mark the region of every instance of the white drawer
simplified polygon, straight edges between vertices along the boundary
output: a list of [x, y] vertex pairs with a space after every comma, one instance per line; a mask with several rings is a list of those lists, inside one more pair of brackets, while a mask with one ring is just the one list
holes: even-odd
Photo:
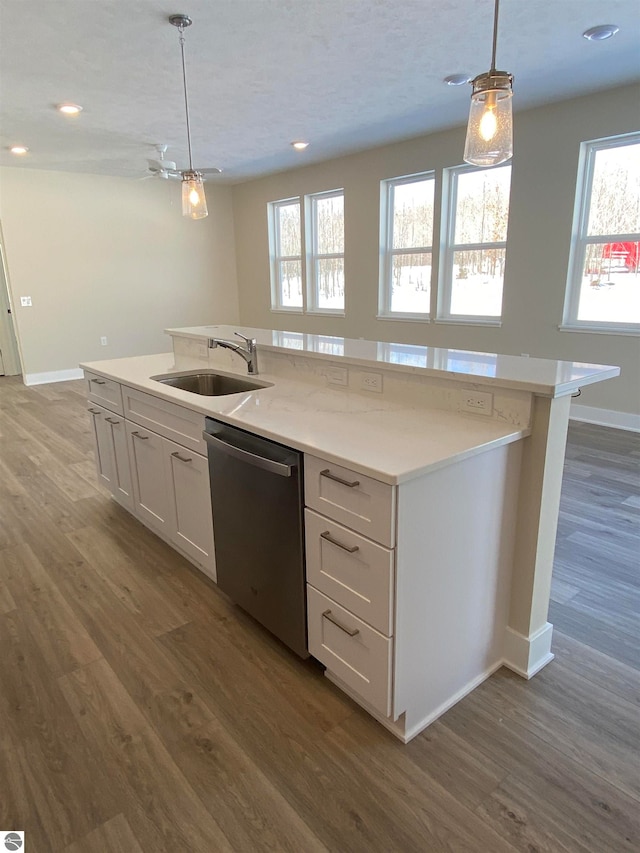
[[113, 380], [94, 374], [85, 371], [84, 375], [88, 386], [88, 396], [91, 401], [98, 403], [121, 415], [124, 415], [121, 388], [119, 383]]
[[305, 455], [305, 501], [308, 506], [358, 532], [388, 547], [395, 547], [395, 491], [394, 487], [340, 466], [312, 456]]
[[383, 547], [316, 513], [309, 509], [305, 509], [306, 570], [308, 582], [384, 634], [390, 636], [393, 632], [393, 601], [394, 551]]
[[126, 386], [122, 387], [125, 417], [129, 420], [154, 431], [203, 456], [207, 456], [206, 445], [202, 437], [205, 424], [205, 416], [186, 408]]
[[392, 641], [359, 619], [310, 585], [307, 585], [308, 619], [308, 651], [372, 707], [388, 717], [391, 712], [391, 677]]

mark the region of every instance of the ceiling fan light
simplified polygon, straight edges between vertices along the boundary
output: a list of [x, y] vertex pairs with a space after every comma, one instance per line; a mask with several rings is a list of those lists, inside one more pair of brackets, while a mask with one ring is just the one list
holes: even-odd
[[195, 171], [186, 171], [182, 173], [182, 212], [183, 216], [193, 219], [199, 219], [207, 217], [208, 213], [207, 205], [202, 175]]

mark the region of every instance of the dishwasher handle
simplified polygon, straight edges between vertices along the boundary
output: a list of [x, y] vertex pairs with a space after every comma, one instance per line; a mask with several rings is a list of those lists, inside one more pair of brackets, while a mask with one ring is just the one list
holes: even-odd
[[292, 473], [296, 466], [269, 459], [233, 445], [221, 438], [213, 435], [207, 432], [203, 432], [203, 437], [207, 443], [214, 447], [231, 456], [261, 469], [280, 476], [287, 477], [291, 477]]

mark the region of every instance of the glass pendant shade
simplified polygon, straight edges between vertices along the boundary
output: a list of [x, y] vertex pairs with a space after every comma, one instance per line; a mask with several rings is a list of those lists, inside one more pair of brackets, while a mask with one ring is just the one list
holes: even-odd
[[472, 82], [473, 87], [465, 147], [463, 158], [465, 162], [482, 167], [494, 166], [509, 160], [513, 154], [512, 80], [512, 76], [505, 72], [493, 71], [478, 76]]
[[202, 177], [200, 173], [193, 171], [186, 171], [182, 173], [182, 212], [183, 216], [193, 219], [200, 219], [207, 216], [208, 212]]

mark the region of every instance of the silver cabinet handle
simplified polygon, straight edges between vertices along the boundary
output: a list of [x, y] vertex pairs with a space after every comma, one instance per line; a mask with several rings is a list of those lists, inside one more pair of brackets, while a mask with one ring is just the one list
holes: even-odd
[[350, 488], [356, 487], [360, 485], [360, 481], [357, 480], [353, 481], [348, 481], [336, 475], [331, 473], [330, 469], [325, 469], [320, 472], [320, 476], [323, 476], [335, 481]]
[[149, 436], [142, 435], [142, 434], [137, 431], [132, 431], [131, 435], [141, 439], [142, 440], [148, 440]]
[[327, 610], [323, 612], [322, 616], [335, 625], [351, 637], [353, 637], [360, 633], [358, 629], [350, 629], [342, 624], [332, 615], [331, 610]]
[[110, 423], [114, 425], [116, 425], [120, 424], [120, 421], [109, 417], [106, 417], [105, 420]]
[[88, 410], [91, 414], [98, 415], [102, 414], [101, 410], [93, 409], [93, 408]]
[[192, 458], [184, 457], [178, 452], [173, 452], [172, 451], [171, 456], [176, 458], [182, 462], [187, 463], [188, 463], [192, 462]]
[[343, 544], [337, 540], [333, 538], [329, 531], [325, 531], [320, 534], [321, 538], [322, 538], [334, 545], [350, 553], [354, 553], [359, 551], [359, 546], [348, 546]]
[[106, 382], [105, 380], [95, 379], [93, 380], [92, 380], [95, 384], [102, 385], [106, 384]]

